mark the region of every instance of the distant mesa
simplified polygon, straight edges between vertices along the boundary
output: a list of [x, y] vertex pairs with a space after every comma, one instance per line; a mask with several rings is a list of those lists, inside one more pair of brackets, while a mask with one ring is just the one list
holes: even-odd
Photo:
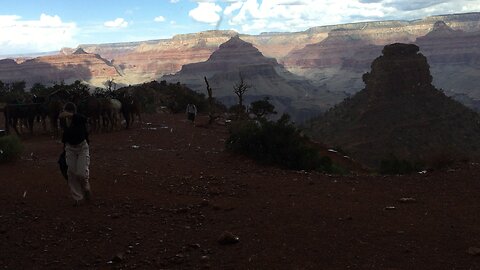
[[374, 168], [379, 168], [381, 160], [394, 156], [407, 161], [428, 163], [441, 156], [458, 160], [465, 158], [478, 158], [480, 154], [480, 118], [478, 114], [446, 96], [432, 85], [432, 79], [426, 57], [419, 52], [419, 47], [413, 44], [397, 44], [384, 46], [383, 55], [374, 60], [370, 71], [363, 76], [366, 87], [351, 98], [342, 102], [317, 119], [312, 122], [311, 132], [312, 136], [330, 145], [339, 147], [357, 160]]

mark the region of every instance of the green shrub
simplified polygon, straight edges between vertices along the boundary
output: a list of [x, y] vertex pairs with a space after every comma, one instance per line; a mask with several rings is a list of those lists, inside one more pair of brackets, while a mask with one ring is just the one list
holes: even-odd
[[230, 128], [230, 136], [226, 142], [226, 148], [230, 151], [247, 156], [262, 163], [278, 165], [284, 168], [299, 170], [318, 170], [328, 172], [333, 172], [333, 164], [329, 157], [320, 157], [317, 150], [308, 144], [309, 139], [301, 135], [299, 130], [289, 122], [289, 117], [285, 115], [277, 122], [263, 120], [259, 121], [245, 120], [233, 122]]
[[14, 160], [20, 156], [23, 150], [23, 146], [19, 138], [15, 136], [9, 135], [10, 136], [6, 136], [0, 137], [0, 163], [8, 162]]

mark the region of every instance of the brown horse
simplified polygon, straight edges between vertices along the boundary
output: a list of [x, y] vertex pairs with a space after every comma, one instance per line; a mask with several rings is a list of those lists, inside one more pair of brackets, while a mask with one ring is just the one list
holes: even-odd
[[121, 96], [117, 99], [121, 102], [121, 111], [123, 115], [126, 122], [126, 126], [127, 130], [134, 122], [135, 118], [135, 116], [138, 116], [139, 122], [141, 122], [141, 104], [139, 100], [133, 96], [131, 95], [125, 94]]
[[26, 126], [31, 134], [33, 134], [33, 126], [35, 118], [37, 114], [37, 104], [7, 104], [4, 109], [4, 113], [6, 122], [6, 126], [12, 127], [18, 136], [22, 133], [18, 130], [18, 126], [22, 127], [22, 124]]
[[82, 114], [88, 118], [91, 130], [91, 131], [95, 132], [99, 132], [100, 130], [100, 119], [102, 112], [102, 107], [101, 103], [99, 99], [93, 96], [89, 96], [78, 102], [77, 106], [78, 112]]

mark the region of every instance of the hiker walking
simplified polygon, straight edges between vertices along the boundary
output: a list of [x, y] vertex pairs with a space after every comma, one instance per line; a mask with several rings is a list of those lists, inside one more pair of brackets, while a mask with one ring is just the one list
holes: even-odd
[[75, 201], [75, 205], [77, 205], [84, 199], [88, 202], [91, 198], [91, 194], [89, 180], [89, 165], [90, 161], [89, 146], [89, 141], [87, 127], [87, 118], [84, 116], [76, 112], [76, 107], [74, 103], [69, 102], [64, 106], [64, 110], [60, 115], [60, 124], [63, 129], [62, 141], [65, 146], [66, 162], [68, 166], [67, 174], [68, 178], [68, 182], [72, 196]]
[[195, 125], [195, 120], [197, 112], [197, 108], [196, 108], [195, 104], [188, 104], [186, 109], [187, 117], [188, 120], [192, 121], [193, 125]]

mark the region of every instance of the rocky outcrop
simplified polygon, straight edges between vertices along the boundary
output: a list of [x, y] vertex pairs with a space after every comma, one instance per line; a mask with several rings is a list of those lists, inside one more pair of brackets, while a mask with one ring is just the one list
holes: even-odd
[[73, 54], [67, 55], [61, 54], [50, 56], [39, 57], [17, 63], [16, 61], [8, 59], [0, 60], [0, 80], [6, 82], [21, 81], [25, 81], [28, 86], [38, 82], [44, 84], [58, 83], [62, 81], [69, 83], [78, 80], [89, 82], [94, 85], [101, 86], [106, 80], [119, 78], [119, 74], [116, 69], [109, 61], [102, 58], [98, 55], [87, 53], [81, 49], [77, 49]]
[[395, 44], [386, 46], [383, 50], [383, 55], [373, 61], [371, 71], [363, 76], [366, 86], [362, 91], [339, 104], [319, 118], [312, 122], [311, 135], [330, 145], [340, 147], [356, 159], [372, 167], [379, 167], [381, 160], [394, 156], [399, 159], [415, 162], [428, 162], [435, 158], [435, 154], [442, 154], [446, 158], [478, 158], [480, 147], [480, 117], [476, 113], [446, 96], [432, 85], [432, 79], [426, 57], [418, 52], [419, 48], [412, 44]]
[[295, 120], [302, 121], [313, 114], [317, 114], [343, 99], [345, 95], [330, 93], [319, 89], [310, 84], [303, 78], [294, 75], [284, 69], [275, 59], [266, 57], [250, 43], [244, 41], [236, 35], [223, 44], [204, 62], [184, 65], [180, 71], [174, 75], [166, 76], [162, 78], [173, 84], [178, 81], [199, 92], [205, 92], [204, 76], [207, 77], [214, 92], [214, 96], [228, 105], [234, 105], [237, 101], [233, 91], [234, 84], [240, 80], [240, 75], [251, 86], [246, 95], [246, 103], [269, 96], [279, 112], [286, 112], [291, 114]]

